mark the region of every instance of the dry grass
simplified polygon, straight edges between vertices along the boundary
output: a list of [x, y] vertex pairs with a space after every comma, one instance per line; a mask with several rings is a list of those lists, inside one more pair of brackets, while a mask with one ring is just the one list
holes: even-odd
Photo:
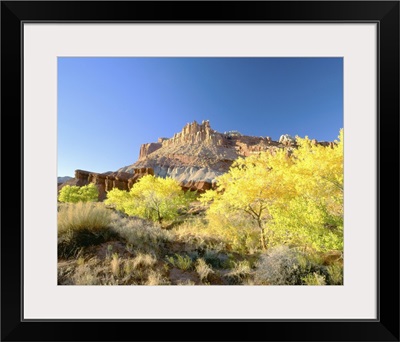
[[102, 203], [79, 202], [75, 204], [66, 204], [60, 205], [58, 213], [58, 252], [59, 258], [77, 257], [81, 249], [85, 247], [99, 244], [117, 237], [116, 233], [111, 230], [110, 227], [112, 220], [112, 213], [104, 207]]
[[146, 268], [150, 268], [154, 266], [156, 264], [157, 260], [153, 255], [140, 253], [132, 260], [132, 266], [134, 270]]
[[227, 228], [212, 226], [200, 215], [195, 217], [187, 216], [186, 220], [166, 230], [158, 224], [135, 217], [129, 217], [107, 208], [101, 203], [81, 203], [77, 204], [64, 204], [59, 207], [58, 245], [59, 249], [58, 281], [59, 285], [145, 285], [149, 286], [166, 285], [288, 285], [303, 284], [318, 285], [322, 284], [333, 285], [343, 284], [343, 266], [335, 259], [327, 265], [317, 256], [307, 255], [303, 252], [285, 247], [277, 247], [262, 253], [257, 248], [252, 228], [241, 227], [235, 235], [231, 226]]
[[120, 236], [126, 243], [128, 248], [132, 251], [139, 251], [146, 253], [160, 254], [165, 246], [165, 244], [171, 240], [171, 233], [162, 229], [158, 224], [135, 217], [121, 217], [115, 216], [111, 223], [112, 230]]
[[196, 218], [186, 221], [177, 227], [171, 232], [173, 235], [175, 241], [181, 242], [190, 245], [196, 246], [196, 248], [200, 248], [204, 249], [208, 248], [213, 249], [217, 248], [221, 249], [225, 249], [227, 245], [226, 238], [222, 235], [220, 235], [210, 229], [205, 220], [201, 218]]
[[81, 202], [74, 204], [61, 204], [58, 213], [58, 234], [65, 234], [74, 231], [85, 230], [87, 229], [94, 232], [102, 230], [110, 226], [111, 220], [110, 211], [105, 208], [101, 203]]
[[177, 283], [177, 285], [184, 286], [190, 286], [195, 285], [195, 282], [189, 279], [184, 279], [186, 280], [182, 280]]
[[91, 265], [83, 263], [81, 263], [76, 267], [75, 272], [72, 278], [74, 285], [100, 285], [98, 274], [97, 274], [99, 270], [95, 267], [91, 267]]
[[196, 271], [199, 276], [201, 281], [204, 282], [212, 272], [213, 274], [214, 272], [210, 266], [204, 261], [205, 260], [201, 258], [197, 260], [196, 269]]
[[148, 279], [145, 285], [153, 286], [160, 285], [169, 285], [170, 283], [166, 278], [162, 276], [162, 274], [157, 272], [153, 270], [151, 270], [148, 275]]
[[111, 269], [112, 273], [115, 277], [119, 277], [120, 273], [120, 267], [121, 261], [118, 254], [116, 253], [114, 253], [112, 257], [111, 264]]

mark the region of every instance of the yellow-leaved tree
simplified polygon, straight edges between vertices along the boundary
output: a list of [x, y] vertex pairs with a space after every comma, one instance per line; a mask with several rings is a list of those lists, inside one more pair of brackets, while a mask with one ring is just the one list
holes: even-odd
[[91, 183], [84, 186], [74, 186], [66, 185], [60, 190], [58, 198], [60, 202], [74, 203], [83, 202], [94, 202], [98, 201], [98, 195], [99, 195], [97, 187]]
[[291, 170], [290, 182], [295, 189], [295, 196], [282, 205], [278, 205], [272, 208], [273, 219], [271, 225], [279, 242], [285, 244], [301, 245], [318, 251], [337, 250], [343, 250], [343, 191], [344, 187], [343, 158], [343, 128], [339, 133], [339, 139], [328, 146], [316, 144], [306, 137], [304, 139], [297, 137], [298, 148], [293, 153], [292, 157], [294, 161]]
[[271, 206], [293, 196], [294, 189], [287, 186], [289, 183], [286, 179], [289, 175], [287, 171], [291, 166], [293, 162], [286, 152], [282, 150], [277, 150], [272, 153], [265, 152], [245, 158], [240, 158], [234, 162], [228, 172], [217, 178], [217, 190], [208, 191], [200, 197], [200, 201], [211, 203], [208, 213], [209, 216], [216, 215], [223, 215], [228, 218], [238, 213], [253, 221], [260, 230], [260, 241], [262, 248], [266, 249], [270, 235], [268, 228], [268, 223], [271, 218]]
[[263, 249], [279, 244], [284, 244], [308, 247], [319, 251], [343, 248], [343, 130], [340, 130], [339, 140], [330, 146], [314, 143], [307, 138], [296, 140], [298, 147], [290, 153], [284, 150], [277, 150], [270, 152], [265, 152], [245, 158], [241, 158], [234, 162], [228, 173], [217, 178], [217, 189], [208, 191], [202, 195], [200, 200], [210, 204], [207, 214], [209, 218], [217, 216], [224, 216], [227, 220], [242, 215], [257, 225], [260, 232], [260, 242]]
[[193, 198], [194, 194], [189, 192], [185, 194], [178, 182], [171, 178], [161, 178], [151, 175], [146, 175], [133, 185], [129, 192], [115, 188], [108, 192], [105, 204], [114, 205], [116, 209], [121, 211], [131, 216], [136, 216], [157, 221], [160, 223], [164, 220], [168, 220], [176, 218], [179, 214], [179, 210], [185, 208]]

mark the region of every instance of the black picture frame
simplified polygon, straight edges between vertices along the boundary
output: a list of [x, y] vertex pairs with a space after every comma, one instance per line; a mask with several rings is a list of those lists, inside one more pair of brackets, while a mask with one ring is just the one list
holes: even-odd
[[[379, 341], [399, 341], [399, 122], [399, 1], [167, 1], [1, 1], [1, 8], [1, 172], [1, 340], [8, 341], [125, 341], [131, 340], [152, 341]], [[378, 177], [377, 201], [378, 215], [378, 320], [372, 320], [212, 320], [144, 320], [128, 321], [74, 320], [68, 321], [44, 320], [24, 321], [22, 309], [22, 265], [23, 183], [23, 136], [21, 47], [22, 43], [22, 24], [29, 21], [38, 22], [81, 21], [88, 22], [127, 21], [164, 22], [267, 22], [271, 21], [288, 22], [347, 22], [351, 23], [376, 22], [379, 28], [378, 47], [378, 125], [377, 129]]]

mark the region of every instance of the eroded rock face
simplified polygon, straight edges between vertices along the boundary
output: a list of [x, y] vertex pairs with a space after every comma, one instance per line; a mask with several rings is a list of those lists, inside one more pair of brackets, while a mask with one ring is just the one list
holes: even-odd
[[199, 124], [195, 121], [191, 123], [187, 123], [184, 127], [181, 132], [177, 133], [171, 138], [162, 140], [162, 146], [165, 147], [181, 144], [209, 144], [219, 146], [223, 144], [223, 135], [212, 129], [208, 120], [206, 120]]
[[149, 167], [153, 169], [156, 176], [163, 177], [172, 177], [183, 185], [187, 183], [192, 182], [196, 183], [204, 181], [211, 185], [215, 178], [228, 171], [233, 162], [239, 157], [245, 157], [268, 150], [273, 150], [277, 148], [284, 148], [283, 144], [273, 140], [269, 137], [255, 137], [243, 135], [237, 131], [232, 131], [220, 133], [211, 128], [210, 123], [207, 119], [200, 124], [195, 121], [184, 126], [181, 132], [175, 134], [170, 138], [159, 138], [157, 143], [150, 143], [142, 145], [140, 149], [140, 156], [137, 162], [129, 166], [119, 169], [120, 171], [133, 173], [133, 170], [138, 168]]
[[141, 159], [145, 158], [151, 153], [162, 147], [162, 143], [148, 143], [146, 144], [142, 144], [140, 148], [139, 159]]
[[82, 170], [76, 170], [75, 173], [76, 184], [75, 185], [79, 186], [83, 186], [89, 184], [90, 181], [89, 180], [90, 172]]
[[181, 182], [181, 186], [184, 191], [196, 191], [200, 193], [204, 193], [206, 191], [211, 189], [215, 189], [215, 182], [214, 184], [210, 182], [204, 181], [188, 181], [190, 182], [182, 183]]

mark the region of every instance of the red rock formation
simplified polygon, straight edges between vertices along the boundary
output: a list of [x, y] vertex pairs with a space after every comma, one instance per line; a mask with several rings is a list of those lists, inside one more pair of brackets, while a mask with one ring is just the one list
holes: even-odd
[[95, 184], [99, 191], [99, 201], [103, 201], [106, 197], [106, 193], [114, 188], [122, 190], [129, 190], [132, 186], [135, 183], [142, 177], [146, 175], [154, 175], [153, 169], [149, 168], [141, 168], [133, 171], [136, 171], [134, 173], [118, 172], [114, 172], [106, 174], [97, 173], [81, 170], [75, 170], [75, 178], [72, 179], [58, 186], [58, 192], [64, 185], [70, 185], [83, 186], [91, 183]]
[[82, 170], [76, 170], [75, 173], [75, 178], [77, 182], [76, 183], [77, 186], [83, 186], [89, 184], [89, 178], [90, 172]]
[[146, 168], [138, 168], [134, 169], [134, 174], [137, 175], [154, 175], [154, 171], [153, 169], [149, 167], [144, 167]]
[[181, 186], [184, 191], [198, 191], [198, 193], [203, 193], [208, 190], [215, 188], [212, 184], [212, 183], [204, 181], [190, 181], [186, 183], [182, 183]]

